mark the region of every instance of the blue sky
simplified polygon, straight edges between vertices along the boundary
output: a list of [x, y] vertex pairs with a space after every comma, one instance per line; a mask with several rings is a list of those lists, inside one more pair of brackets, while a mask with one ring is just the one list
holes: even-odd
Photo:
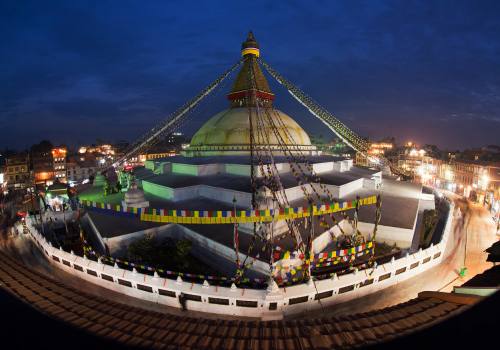
[[[253, 30], [261, 46], [262, 57], [282, 74], [301, 88], [359, 134], [375, 139], [387, 136], [450, 148], [463, 148], [500, 142], [500, 1], [199, 1], [195, 2], [139, 1], [73, 1], [2, 1], [0, 5], [0, 147], [24, 148], [44, 138], [71, 145], [95, 142], [97, 138], [112, 141], [124, 139], [132, 140], [160, 121], [213, 80], [239, 58], [240, 45], [249, 30]], [[292, 115], [309, 133], [329, 135], [322, 126], [276, 84], [270, 84], [277, 95], [275, 106]], [[229, 82], [195, 113], [182, 130], [191, 135], [205, 120], [228, 105], [224, 95], [230, 88]]]

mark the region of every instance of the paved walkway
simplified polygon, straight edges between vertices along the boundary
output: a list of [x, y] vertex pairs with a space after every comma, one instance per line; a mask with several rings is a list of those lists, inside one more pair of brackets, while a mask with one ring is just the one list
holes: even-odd
[[441, 291], [448, 292], [452, 291], [454, 286], [460, 286], [476, 275], [483, 272], [492, 266], [492, 263], [486, 261], [488, 254], [484, 251], [488, 248], [500, 238], [496, 234], [496, 227], [489, 212], [482, 206], [466, 201], [458, 196], [453, 196], [456, 206], [460, 209], [463, 214], [463, 218], [458, 220], [458, 224], [462, 223], [460, 230], [464, 240], [463, 245], [460, 247], [461, 251], [461, 263], [459, 269], [464, 266], [467, 268], [465, 276], [461, 277], [457, 274], [456, 279], [441, 289]]

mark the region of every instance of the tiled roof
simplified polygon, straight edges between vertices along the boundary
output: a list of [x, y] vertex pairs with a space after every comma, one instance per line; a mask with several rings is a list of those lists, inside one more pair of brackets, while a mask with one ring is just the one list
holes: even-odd
[[401, 336], [432, 325], [460, 312], [469, 304], [475, 302], [479, 298], [432, 292], [421, 293], [418, 298], [384, 309], [357, 314], [338, 317], [275, 321], [226, 320], [174, 315], [147, 310], [124, 304], [98, 296], [89, 294], [63, 284], [29, 268], [0, 250], [0, 279], [2, 287], [45, 314], [54, 317], [99, 336], [111, 339], [121, 344], [154, 348], [219, 349], [316, 349], [349, 348], [382, 342]]

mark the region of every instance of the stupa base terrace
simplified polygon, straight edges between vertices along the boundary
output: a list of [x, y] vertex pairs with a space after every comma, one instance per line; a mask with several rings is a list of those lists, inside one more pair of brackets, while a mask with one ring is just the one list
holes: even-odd
[[[145, 162], [145, 167], [134, 169], [136, 180], [151, 208], [195, 210], [247, 210], [251, 207], [250, 166], [248, 156], [201, 157], [197, 158], [177, 156]], [[420, 185], [383, 178], [380, 171], [353, 166], [352, 160], [333, 156], [323, 155], [306, 158], [321, 181], [339, 202], [382, 194], [384, 211], [378, 226], [376, 256], [397, 252], [398, 256], [405, 251], [413, 252], [418, 250], [420, 224], [424, 209], [434, 209], [434, 194], [424, 193]], [[189, 239], [193, 244], [193, 251], [202, 261], [223, 274], [234, 275], [236, 268], [233, 235], [235, 225], [176, 224], [141, 221], [138, 217], [128, 217], [90, 208], [84, 219], [87, 228], [93, 235], [97, 251], [104, 252], [108, 248], [111, 255], [122, 256], [131, 242], [147, 234], [178, 239]], [[242, 261], [247, 257], [254, 260], [247, 272], [249, 277], [264, 278], [269, 272], [270, 251], [263, 249], [265, 242], [253, 239], [253, 224], [239, 224], [239, 256]], [[301, 187], [297, 186], [285, 157], [275, 157], [274, 160], [291, 207], [308, 206]], [[325, 216], [323, 224], [319, 219], [313, 222], [316, 237], [313, 242], [314, 254], [336, 250], [331, 240], [340, 235], [339, 228], [335, 226], [330, 216]], [[124, 193], [103, 196], [102, 187], [94, 186], [84, 191], [80, 196], [82, 201], [105, 202], [113, 206], [122, 204]], [[368, 242], [374, 226], [375, 206], [360, 206], [358, 228]], [[288, 226], [275, 224], [275, 249], [294, 252], [295, 240], [288, 233]], [[334, 213], [335, 218], [344, 232], [351, 232], [352, 228], [341, 213]], [[310, 228], [301, 222], [298, 226], [303, 241], [307, 240]], [[261, 175], [262, 167], [255, 166], [255, 171]], [[353, 209], [347, 211], [349, 217], [353, 217]], [[317, 186], [312, 181], [304, 186]], [[331, 269], [318, 269], [325, 272], [335, 271]]]

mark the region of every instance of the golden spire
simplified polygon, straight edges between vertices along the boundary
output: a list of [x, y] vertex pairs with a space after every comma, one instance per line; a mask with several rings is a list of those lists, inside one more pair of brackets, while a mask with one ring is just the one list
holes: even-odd
[[[257, 61], [259, 54], [259, 46], [251, 30], [248, 34], [247, 38], [242, 44], [242, 55], [244, 58], [243, 64], [241, 69], [237, 76], [232, 89], [228, 96], [232, 107], [254, 106], [255, 102], [252, 96], [255, 94], [258, 100], [260, 100], [263, 106], [272, 106], [272, 100], [274, 99], [274, 95], [271, 91], [268, 83]], [[248, 78], [253, 75], [253, 82]]]
[[242, 43], [242, 49], [241, 54], [242, 56], [249, 55], [253, 55], [257, 57], [259, 57], [260, 54], [259, 45], [256, 40], [254, 36], [252, 31], [249, 31], [246, 41]]

